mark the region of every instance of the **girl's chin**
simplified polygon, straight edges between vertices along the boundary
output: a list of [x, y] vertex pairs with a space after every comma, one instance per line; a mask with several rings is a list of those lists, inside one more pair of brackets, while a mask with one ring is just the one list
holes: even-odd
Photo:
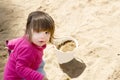
[[37, 46], [44, 46], [45, 44], [46, 43], [42, 43]]
[[38, 46], [44, 46], [46, 44], [44, 43], [32, 43]]

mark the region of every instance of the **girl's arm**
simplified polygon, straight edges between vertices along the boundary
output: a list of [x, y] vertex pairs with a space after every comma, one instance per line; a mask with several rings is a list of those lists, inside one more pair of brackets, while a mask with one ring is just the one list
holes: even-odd
[[46, 80], [42, 78], [44, 77], [44, 76], [38, 72], [34, 70], [29, 67], [33, 61], [34, 58], [33, 57], [34, 54], [32, 54], [32, 50], [28, 48], [21, 48], [18, 52], [19, 55], [17, 56], [16, 65], [16, 70], [18, 74], [19, 75], [25, 79], [26, 80]]

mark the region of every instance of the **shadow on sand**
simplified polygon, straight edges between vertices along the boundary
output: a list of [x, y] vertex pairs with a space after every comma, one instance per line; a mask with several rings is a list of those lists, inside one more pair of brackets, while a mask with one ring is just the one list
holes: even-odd
[[79, 61], [74, 58], [75, 59], [73, 59], [70, 61], [66, 63], [60, 64], [59, 64], [61, 69], [62, 69], [64, 73], [65, 73], [71, 78], [75, 78], [81, 75], [85, 69], [86, 67], [85, 63]]

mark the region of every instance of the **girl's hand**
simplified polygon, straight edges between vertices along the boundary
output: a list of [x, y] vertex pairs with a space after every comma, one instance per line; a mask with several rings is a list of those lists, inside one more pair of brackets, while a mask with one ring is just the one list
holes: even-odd
[[48, 80], [47, 77], [45, 77], [41, 80]]

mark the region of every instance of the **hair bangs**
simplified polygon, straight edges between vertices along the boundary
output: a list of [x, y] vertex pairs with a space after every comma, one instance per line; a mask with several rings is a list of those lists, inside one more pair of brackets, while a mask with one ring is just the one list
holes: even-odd
[[53, 27], [47, 20], [43, 20], [39, 19], [40, 20], [33, 20], [33, 24], [32, 22], [33, 26], [32, 24], [33, 31], [37, 32], [46, 31], [47, 31], [51, 33], [53, 29], [51, 28]]

